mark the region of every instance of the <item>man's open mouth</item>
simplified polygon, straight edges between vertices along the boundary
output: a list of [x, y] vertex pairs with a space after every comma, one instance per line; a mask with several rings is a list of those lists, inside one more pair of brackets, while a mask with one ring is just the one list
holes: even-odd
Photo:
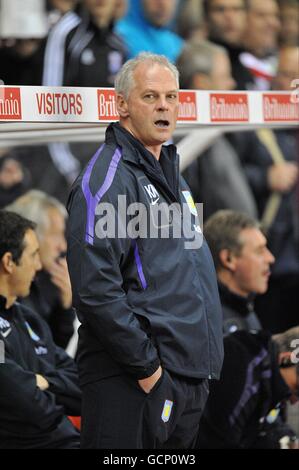
[[155, 126], [159, 127], [160, 128], [168, 128], [170, 124], [171, 123], [167, 120], [158, 120], [156, 121], [155, 122]]

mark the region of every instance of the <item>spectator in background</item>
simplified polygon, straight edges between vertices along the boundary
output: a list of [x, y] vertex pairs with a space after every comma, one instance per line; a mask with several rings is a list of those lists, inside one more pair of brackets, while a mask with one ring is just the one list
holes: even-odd
[[279, 42], [281, 46], [299, 46], [299, 4], [298, 0], [279, 0], [281, 26], [279, 38]]
[[[115, 76], [124, 61], [126, 53], [122, 42], [113, 31], [114, 16], [122, 14], [120, 0], [104, 0], [100, 2], [93, 0], [85, 0], [78, 4], [76, 10], [66, 12], [50, 32], [46, 42], [43, 68], [42, 85], [47, 86], [113, 86]], [[39, 161], [41, 151], [44, 155], [42, 165], [46, 168], [45, 173], [50, 172], [53, 178], [43, 179], [41, 188], [53, 193], [64, 202], [71, 185], [86, 162], [85, 153], [91, 155], [86, 148], [91, 147], [86, 143], [83, 150], [78, 146], [70, 147], [68, 143], [52, 142], [45, 148], [33, 149], [26, 157], [29, 167], [32, 160], [32, 153]]]
[[117, 0], [116, 3], [115, 12], [114, 16], [116, 21], [122, 18], [126, 15], [128, 8], [128, 0]]
[[[185, 170], [183, 174], [192, 191], [195, 201], [203, 203], [203, 214], [206, 219], [219, 209], [229, 208], [242, 211], [255, 216], [256, 210], [254, 199], [245, 176], [237, 154], [225, 135], [216, 139], [209, 148], [205, 151]], [[227, 52], [223, 47], [204, 41], [193, 41], [187, 44], [177, 63], [181, 79], [181, 88], [208, 90], [230, 90], [234, 88], [235, 83], [232, 77], [230, 64]]]
[[56, 86], [62, 85], [69, 86], [85, 86], [106, 87], [113, 86], [115, 76], [126, 58], [126, 50], [121, 40], [114, 32], [114, 24], [115, 14], [119, 14], [118, 0], [104, 0], [99, 3], [95, 0], [83, 0], [81, 15], [82, 19], [73, 12], [66, 14], [51, 31], [48, 38], [45, 52], [43, 78], [43, 85]]
[[50, 28], [54, 26], [60, 19], [62, 16], [71, 11], [74, 10], [79, 2], [79, 0], [47, 0], [48, 20], [49, 26]]
[[269, 90], [272, 80], [275, 75], [277, 67], [277, 58], [278, 38], [280, 30], [280, 25], [279, 8], [277, 0], [248, 0], [248, 9], [246, 26], [243, 37], [243, 45], [247, 52], [243, 52], [240, 56], [240, 61], [250, 72], [254, 80], [254, 88], [260, 90]]
[[9, 149], [0, 149], [0, 208], [4, 207], [26, 192], [29, 188], [31, 179], [29, 171], [24, 168], [14, 151]]
[[32, 190], [19, 198], [6, 209], [19, 214], [33, 221], [37, 224], [37, 231], [40, 247], [40, 254], [42, 266], [42, 271], [38, 274], [37, 279], [33, 282], [30, 295], [22, 302], [41, 315], [47, 322], [50, 326], [55, 343], [59, 346], [65, 348], [67, 345], [73, 333], [74, 312], [72, 308], [72, 298], [70, 281], [65, 256], [66, 248], [65, 231], [66, 209], [55, 199], [40, 191]]
[[174, 17], [176, 12], [177, 0], [157, 0], [153, 2], [152, 0], [131, 0], [128, 15], [117, 23], [116, 30], [122, 37], [127, 47], [130, 58], [135, 56], [142, 51], [149, 51], [158, 54], [165, 55], [170, 61], [174, 62], [177, 58], [181, 51], [183, 46], [183, 40], [168, 28], [169, 24]]
[[79, 3], [79, 0], [47, 0], [47, 3], [48, 9], [54, 9], [62, 13], [63, 14], [67, 13], [69, 11], [73, 10], [77, 3]]
[[[264, 327], [275, 333], [282, 331], [298, 324], [299, 300], [299, 239], [298, 156], [298, 129], [281, 129], [277, 130], [261, 129], [256, 132], [259, 141], [252, 145], [243, 138], [244, 151], [240, 153], [248, 180], [254, 194], [258, 207], [260, 217], [266, 229], [269, 246], [276, 259], [267, 294], [257, 299], [257, 312]], [[298, 69], [299, 47], [283, 47], [279, 52], [278, 70], [273, 82], [273, 89], [289, 91], [293, 80], [298, 78]]]
[[[43, 80], [42, 84], [46, 86], [63, 86], [108, 87], [113, 86], [115, 76], [126, 58], [126, 51], [121, 40], [114, 32], [114, 18], [121, 13], [119, 0], [104, 0], [100, 2], [96, 0], [83, 0], [80, 18], [76, 12], [67, 12], [52, 29], [47, 40], [44, 61]], [[67, 181], [68, 189], [79, 174], [82, 160], [84, 165], [84, 151], [72, 148], [66, 143], [58, 142], [49, 144], [47, 149], [48, 153], [49, 167], [53, 163], [58, 172], [58, 181], [62, 178]]]
[[236, 83], [235, 88], [242, 89], [252, 88], [253, 84], [253, 77], [246, 67], [244, 67], [240, 61], [240, 54], [244, 51], [243, 42], [244, 31], [246, 27], [247, 15], [247, 0], [203, 0], [203, 5], [205, 24], [208, 39], [215, 43], [223, 46], [227, 50], [230, 59], [233, 77]]
[[299, 45], [294, 45], [292, 46], [282, 46], [279, 50], [278, 59], [279, 59], [277, 72], [272, 82], [272, 89], [274, 90], [291, 91], [293, 86], [292, 83], [294, 80], [299, 78]]
[[198, 0], [186, 0], [180, 3], [176, 22], [177, 24], [177, 32], [182, 38], [186, 40], [195, 39], [206, 39], [206, 30], [204, 22], [202, 2]]
[[[254, 195], [258, 210], [258, 215], [266, 232], [269, 247], [276, 260], [272, 272], [267, 293], [257, 299], [256, 304], [256, 311], [264, 328], [268, 329], [273, 333], [277, 333], [298, 324], [299, 298], [299, 266], [298, 203], [298, 132], [296, 128], [272, 130], [264, 128], [257, 130], [253, 133], [235, 133], [231, 137], [240, 157], [246, 177]], [[278, 71], [273, 81], [272, 89], [289, 91], [293, 80], [298, 76], [298, 65], [299, 47], [286, 47], [279, 51]]]
[[5, 84], [20, 85], [40, 85], [43, 56], [42, 40], [46, 37], [48, 30], [48, 26], [45, 7], [45, 2], [42, 0], [3, 0], [0, 4], [0, 37], [3, 41], [0, 50], [0, 78]]
[[[214, 449], [226, 448], [235, 449], [260, 449], [299, 448], [295, 433], [286, 425], [274, 426], [277, 420], [281, 406], [288, 400], [292, 403], [296, 403], [299, 398], [299, 365], [293, 342], [299, 340], [299, 326], [276, 336], [272, 336], [263, 332], [256, 332], [238, 331], [225, 337], [224, 342], [225, 356], [220, 381], [211, 383], [210, 396], [202, 418], [199, 433], [199, 447]], [[295, 357], [292, 362], [291, 355], [294, 351]]]
[[0, 365], [0, 381], [1, 385], [0, 402], [0, 449], [28, 449], [63, 448], [74, 449], [79, 447], [79, 434], [65, 415], [80, 415], [81, 401], [81, 394], [78, 383], [77, 369], [72, 359], [67, 356], [65, 352], [54, 344], [49, 328], [42, 318], [34, 312], [15, 300], [25, 297], [29, 294], [31, 283], [36, 273], [41, 267], [39, 256], [39, 246], [33, 223], [14, 213], [0, 211], [0, 338], [5, 347], [5, 363]]
[[220, 296], [224, 316], [223, 323], [224, 334], [228, 334], [240, 329], [248, 330], [252, 329], [259, 330], [261, 325], [254, 311], [254, 297], [258, 294], [263, 294], [267, 290], [270, 273], [270, 268], [274, 261], [274, 257], [267, 248], [267, 242], [259, 227], [258, 222], [245, 214], [228, 210], [223, 210], [216, 213], [208, 219], [204, 226], [204, 233], [212, 254], [217, 273]]

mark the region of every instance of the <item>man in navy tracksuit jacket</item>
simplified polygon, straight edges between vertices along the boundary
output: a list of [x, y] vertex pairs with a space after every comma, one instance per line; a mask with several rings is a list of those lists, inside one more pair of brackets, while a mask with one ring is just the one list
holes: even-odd
[[[107, 130], [105, 144], [99, 149], [73, 187], [68, 206], [69, 212], [68, 260], [73, 292], [74, 305], [81, 321], [78, 358], [83, 394], [82, 420], [83, 424], [81, 446], [87, 448], [191, 448], [194, 444], [202, 411], [208, 394], [208, 379], [219, 379], [223, 355], [222, 342], [222, 317], [213, 262], [206, 243], [188, 246], [184, 229], [178, 238], [174, 237], [174, 226], [181, 218], [183, 204], [189, 209], [193, 240], [201, 239], [196, 212], [187, 186], [179, 174], [178, 159], [175, 146], [162, 147], [162, 143], [169, 139], [174, 129], [178, 112], [178, 80], [175, 68], [163, 57], [144, 53], [126, 64], [116, 81], [117, 99], [120, 123], [110, 125]], [[119, 196], [126, 196], [126, 207], [132, 209], [126, 220], [116, 217], [116, 230], [126, 228], [134, 215], [132, 203], [142, 203], [147, 214], [136, 223], [137, 230], [152, 220], [152, 209], [163, 202], [165, 207], [176, 204], [173, 217], [168, 218], [169, 238], [151, 237], [148, 232], [142, 236], [104, 234], [112, 216], [106, 219], [100, 210], [115, 208], [116, 214], [120, 213]], [[155, 228], [162, 229], [162, 222], [156, 222]]]
[[33, 223], [12, 212], [0, 211], [0, 449], [43, 449], [47, 448], [64, 449], [74, 449], [79, 447], [79, 435], [67, 415], [81, 415], [81, 392], [79, 385], [77, 368], [73, 360], [60, 348], [55, 345], [49, 328], [43, 317], [16, 301], [17, 297], [26, 297], [29, 293], [31, 284], [37, 270], [41, 268], [39, 257], [39, 247]]
[[[1, 388], [0, 397], [1, 415], [0, 424], [0, 449], [16, 448], [23, 449], [43, 449], [47, 448], [74, 449], [79, 447], [79, 434], [67, 416], [68, 414], [80, 416], [81, 410], [81, 392], [79, 386], [77, 368], [72, 358], [67, 355], [64, 350], [55, 345], [48, 325], [40, 316], [25, 306], [17, 302], [9, 309], [5, 308], [5, 298], [0, 295], [0, 339], [4, 341], [5, 347], [5, 363], [0, 365], [0, 378]], [[36, 383], [36, 374], [43, 376], [48, 383], [47, 389], [40, 389]]]

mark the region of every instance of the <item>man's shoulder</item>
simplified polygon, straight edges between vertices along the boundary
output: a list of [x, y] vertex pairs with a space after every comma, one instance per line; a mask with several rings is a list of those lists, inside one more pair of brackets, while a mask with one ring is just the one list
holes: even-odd
[[35, 341], [46, 341], [48, 345], [51, 338], [51, 335], [49, 327], [47, 323], [42, 316], [31, 308], [19, 301], [16, 301], [14, 305], [15, 312], [19, 321], [14, 322], [15, 328], [20, 329], [26, 330], [31, 338]]
[[38, 325], [40, 329], [44, 328], [47, 324], [40, 314], [27, 305], [26, 305], [21, 301], [17, 301], [14, 305], [17, 310], [18, 314], [20, 320], [29, 324], [33, 324]]
[[73, 185], [67, 206], [70, 207], [72, 201], [75, 196], [77, 204], [80, 200], [104, 202], [107, 197], [112, 198], [122, 194], [127, 194], [133, 190], [135, 178], [134, 172], [130, 166], [123, 158], [123, 150], [117, 143], [107, 142], [100, 146], [100, 147], [85, 167]]

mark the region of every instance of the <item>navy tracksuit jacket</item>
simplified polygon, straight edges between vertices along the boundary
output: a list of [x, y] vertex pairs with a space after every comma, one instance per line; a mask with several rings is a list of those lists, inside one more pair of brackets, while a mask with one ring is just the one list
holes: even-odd
[[[116, 209], [119, 195], [125, 195], [127, 204], [139, 202], [146, 206], [148, 215], [154, 205], [163, 202], [168, 205], [175, 203], [182, 207], [182, 203], [189, 199], [189, 189], [179, 173], [179, 164], [175, 146], [164, 146], [159, 161], [137, 140], [117, 123], [108, 126], [105, 143], [98, 151], [74, 184], [69, 200], [68, 261], [73, 292], [73, 302], [81, 321], [78, 357], [82, 385], [121, 373], [127, 373], [136, 379], [146, 378], [153, 374], [159, 365], [171, 372], [181, 376], [198, 379], [219, 378], [223, 357], [222, 330], [222, 315], [213, 262], [206, 242], [199, 248], [186, 249], [186, 237], [164, 239], [145, 237], [100, 237], [103, 231], [102, 216], [96, 214], [104, 203], [111, 203]], [[169, 228], [171, 234], [173, 229], [170, 220]], [[196, 215], [192, 224], [196, 227]], [[201, 236], [194, 230], [193, 236]], [[139, 223], [144, 224], [147, 216]]]
[[[81, 392], [79, 385], [77, 368], [73, 360], [60, 348], [54, 344], [50, 330], [44, 319], [22, 304], [15, 302], [9, 309], [5, 309], [6, 299], [0, 295], [0, 339], [4, 344], [5, 355], [4, 363], [0, 363], [0, 449], [12, 449], [79, 448], [79, 434], [69, 420], [66, 415], [81, 415]], [[43, 392], [36, 386], [36, 373], [46, 378], [49, 384], [49, 388]]]

